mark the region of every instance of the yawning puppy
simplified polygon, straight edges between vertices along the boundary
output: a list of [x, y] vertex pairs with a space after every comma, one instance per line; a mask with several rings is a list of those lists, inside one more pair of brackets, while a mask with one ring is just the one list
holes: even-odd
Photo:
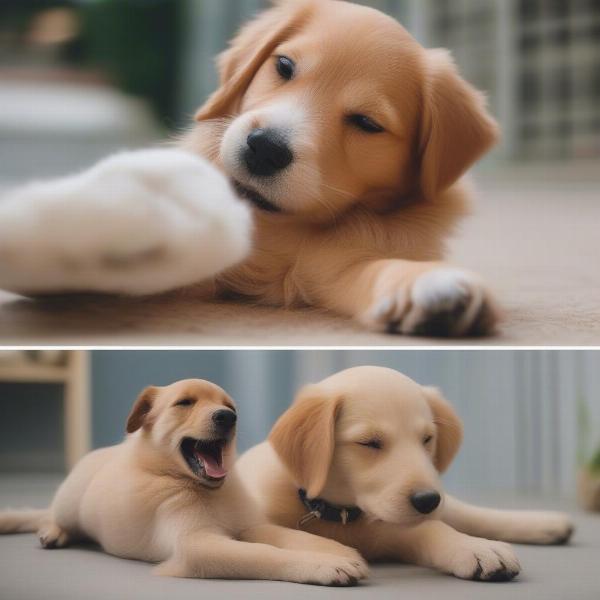
[[97, 541], [106, 552], [121, 557], [158, 563], [157, 573], [176, 577], [268, 579], [329, 585], [347, 585], [365, 577], [367, 568], [356, 552], [333, 541], [267, 524], [235, 474], [229, 472], [235, 459], [235, 406], [227, 394], [214, 384], [199, 380], [186, 380], [162, 388], [152, 387], [144, 391], [135, 404], [127, 422], [128, 438], [120, 445], [93, 451], [79, 463], [61, 486], [49, 510], [0, 512], [0, 533], [37, 532], [44, 548], [64, 547], [79, 540]]
[[442, 264], [446, 239], [469, 208], [469, 193], [460, 176], [497, 141], [497, 126], [486, 110], [483, 96], [460, 77], [446, 50], [425, 50], [397, 21], [372, 8], [333, 0], [282, 0], [243, 29], [219, 60], [221, 86], [198, 112], [196, 128], [183, 140], [184, 147], [214, 161], [254, 207], [256, 227], [251, 257], [216, 279], [218, 291], [245, 296], [272, 305], [310, 305], [326, 307], [381, 330], [414, 334], [464, 335], [488, 333], [496, 320], [490, 297], [476, 275]]
[[510, 580], [519, 573], [520, 565], [507, 541], [540, 544], [557, 544], [567, 542], [573, 529], [570, 519], [561, 513], [498, 511], [469, 506], [444, 494], [439, 477], [449, 466], [461, 443], [463, 426], [452, 408], [435, 389], [421, 386], [396, 371], [378, 367], [360, 367], [341, 372], [319, 383], [303, 389], [292, 406], [275, 424], [268, 441], [250, 450], [239, 459], [236, 468], [273, 522], [292, 528], [299, 527], [354, 547], [369, 561], [396, 560], [435, 568], [461, 578], [490, 581]]

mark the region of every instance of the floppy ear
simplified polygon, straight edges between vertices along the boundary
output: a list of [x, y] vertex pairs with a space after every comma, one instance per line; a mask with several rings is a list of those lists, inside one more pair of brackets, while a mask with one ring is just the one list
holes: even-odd
[[425, 387], [424, 390], [428, 401], [434, 416], [434, 420], [437, 430], [436, 452], [434, 458], [434, 463], [437, 469], [441, 473], [445, 472], [459, 450], [463, 437], [463, 426], [460, 419], [449, 402], [445, 399], [437, 388], [429, 387]]
[[298, 485], [305, 489], [309, 498], [317, 498], [325, 485], [331, 464], [335, 446], [335, 423], [342, 405], [342, 398], [331, 398], [316, 386], [309, 386], [301, 391], [294, 403], [279, 419], [274, 426], [268, 439], [278, 455]]
[[421, 164], [420, 179], [421, 191], [427, 199], [432, 200], [461, 177], [475, 161], [494, 145], [499, 135], [497, 124], [487, 111], [485, 96], [460, 77], [448, 51], [440, 49], [427, 50], [427, 70], [423, 95], [423, 111], [420, 136], [420, 150]]
[[128, 417], [126, 428], [127, 433], [133, 433], [143, 426], [148, 424], [147, 419], [148, 413], [151, 411], [155, 397], [158, 392], [158, 387], [151, 386], [144, 389], [137, 399]]
[[229, 48], [218, 57], [217, 64], [220, 76], [220, 86], [194, 116], [197, 121], [219, 118], [236, 112], [240, 101], [260, 67], [269, 58], [275, 47], [287, 38], [292, 32], [300, 27], [308, 16], [314, 1], [309, 0], [276, 2], [276, 6], [258, 16], [255, 20], [244, 26], [230, 44]]

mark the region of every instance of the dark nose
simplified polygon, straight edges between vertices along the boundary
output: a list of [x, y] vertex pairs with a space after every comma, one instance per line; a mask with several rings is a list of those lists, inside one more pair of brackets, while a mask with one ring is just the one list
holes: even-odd
[[441, 496], [437, 491], [431, 490], [424, 491], [420, 491], [415, 493], [410, 496], [410, 501], [413, 507], [421, 514], [429, 514], [435, 510], [439, 505], [441, 501]]
[[247, 147], [244, 153], [244, 160], [249, 171], [253, 174], [259, 176], [269, 177], [284, 169], [292, 163], [294, 156], [285, 139], [280, 132], [274, 129], [266, 129], [258, 128], [251, 132], [247, 139]]
[[212, 414], [212, 420], [217, 429], [222, 432], [227, 432], [231, 430], [235, 424], [237, 419], [236, 413], [230, 410], [219, 410]]

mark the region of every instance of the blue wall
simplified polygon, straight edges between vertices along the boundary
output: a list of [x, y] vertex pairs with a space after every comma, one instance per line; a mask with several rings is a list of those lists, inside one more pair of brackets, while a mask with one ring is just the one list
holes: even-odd
[[[95, 448], [117, 443], [123, 438], [126, 419], [132, 405], [141, 390], [148, 385], [165, 385], [181, 379], [192, 378], [207, 379], [223, 387], [236, 401], [240, 415], [240, 424], [238, 432], [238, 445], [241, 451], [263, 439], [269, 431], [270, 416], [279, 413], [290, 402], [293, 382], [289, 376], [292, 366], [292, 352], [200, 351], [93, 351], [92, 356], [92, 441]], [[263, 369], [268, 363], [268, 373]]]
[[[360, 364], [377, 364], [396, 368], [424, 384], [439, 385], [465, 422], [465, 438], [463, 448], [446, 477], [450, 489], [477, 488], [572, 494], [576, 478], [578, 444], [586, 440], [585, 455], [589, 457], [600, 444], [600, 352], [552, 351], [349, 351], [96, 351], [91, 353], [92, 437], [94, 447], [116, 444], [123, 439], [126, 418], [139, 392], [149, 384], [165, 385], [182, 378], [205, 378], [222, 386], [236, 400], [240, 415], [238, 445], [240, 452], [264, 439], [276, 418], [284, 411], [302, 385], [319, 380], [341, 369]], [[59, 470], [63, 467], [60, 389], [55, 386], [22, 385], [0, 386], [0, 470]], [[588, 435], [582, 436], [577, 422], [578, 404], [585, 399], [589, 409]]]

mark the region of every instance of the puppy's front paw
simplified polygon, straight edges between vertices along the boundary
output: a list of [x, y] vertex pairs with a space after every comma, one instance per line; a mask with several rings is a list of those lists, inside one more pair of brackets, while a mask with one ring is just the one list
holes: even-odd
[[449, 559], [449, 565], [443, 570], [461, 579], [495, 582], [510, 581], [520, 573], [520, 564], [511, 547], [505, 543], [476, 538], [470, 538], [454, 548]]
[[108, 158], [83, 173], [50, 181], [33, 183], [17, 189], [0, 198], [0, 289], [31, 295], [72, 292], [96, 292], [135, 295], [158, 294], [207, 280], [242, 260], [251, 249], [251, 212], [237, 197], [226, 178], [212, 165], [200, 158], [179, 150], [169, 148], [122, 153]]
[[411, 283], [407, 283], [405, 275], [400, 272], [395, 283], [394, 272], [384, 272], [381, 276], [389, 278], [388, 282], [380, 282], [378, 288], [383, 291], [378, 293], [364, 320], [374, 327], [393, 333], [440, 337], [476, 336], [490, 333], [496, 324], [497, 314], [487, 290], [475, 275], [467, 271], [445, 267], [438, 267], [424, 272], [416, 277]]
[[368, 567], [365, 561], [359, 557], [346, 559], [338, 556], [323, 554], [314, 554], [308, 562], [297, 564], [299, 571], [293, 579], [301, 583], [306, 583], [330, 586], [350, 586], [355, 584], [368, 576]]

